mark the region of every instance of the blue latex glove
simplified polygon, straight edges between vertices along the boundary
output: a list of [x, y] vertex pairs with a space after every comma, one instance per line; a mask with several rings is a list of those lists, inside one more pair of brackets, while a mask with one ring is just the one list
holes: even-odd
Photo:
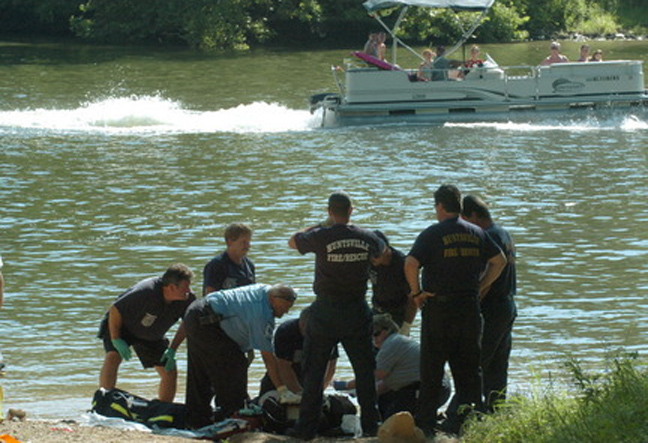
[[171, 348], [167, 348], [161, 357], [160, 362], [164, 367], [165, 371], [169, 372], [176, 369], [176, 351]]
[[122, 339], [114, 339], [110, 341], [112, 342], [112, 344], [115, 348], [123, 360], [128, 360], [130, 359], [132, 354], [131, 353], [130, 346]]
[[333, 388], [337, 391], [347, 390], [348, 382], [344, 381], [336, 380], [337, 381], [333, 381]]

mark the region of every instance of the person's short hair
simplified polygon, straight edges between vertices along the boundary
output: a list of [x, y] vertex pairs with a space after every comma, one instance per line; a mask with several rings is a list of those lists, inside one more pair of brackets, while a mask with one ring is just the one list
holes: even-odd
[[441, 204], [447, 212], [454, 213], [461, 213], [461, 194], [459, 190], [455, 185], [441, 185], [434, 194], [435, 205]]
[[293, 288], [284, 284], [277, 284], [270, 287], [268, 293], [269, 295], [287, 300], [293, 302], [297, 299], [297, 294]]
[[437, 54], [439, 55], [439, 56], [444, 54], [446, 50], [446, 47], [444, 45], [440, 45], [436, 47]]
[[559, 42], [553, 41], [551, 44], [550, 48], [552, 49], [556, 49], [560, 50], [561, 46]]
[[470, 52], [480, 52], [480, 49], [478, 45], [473, 45], [470, 50]]
[[224, 232], [224, 239], [227, 241], [235, 241], [243, 235], [251, 236], [252, 232], [251, 228], [245, 224], [241, 223], [232, 223], [227, 226]]
[[167, 286], [171, 284], [179, 285], [181, 282], [186, 281], [191, 282], [194, 275], [192, 271], [185, 265], [181, 263], [175, 263], [168, 268], [165, 272], [162, 277], [162, 285]]
[[334, 214], [340, 216], [348, 216], [352, 205], [350, 197], [345, 193], [341, 191], [333, 192], [329, 197], [328, 202], [328, 209]]
[[462, 215], [469, 218], [472, 214], [476, 214], [478, 218], [491, 221], [491, 215], [488, 207], [485, 202], [478, 197], [472, 195], [468, 195], [463, 198], [462, 207]]
[[378, 314], [373, 316], [373, 330], [374, 334], [386, 330], [389, 336], [390, 335], [399, 331], [399, 326], [393, 321], [392, 317], [388, 312], [383, 314]]
[[584, 45], [581, 45], [580, 49], [582, 50], [586, 49], [589, 50], [590, 48], [590, 46], [586, 44], [582, 44]]
[[430, 56], [434, 57], [435, 55], [435, 53], [430, 49], [424, 49], [422, 53], [423, 55], [430, 54]]

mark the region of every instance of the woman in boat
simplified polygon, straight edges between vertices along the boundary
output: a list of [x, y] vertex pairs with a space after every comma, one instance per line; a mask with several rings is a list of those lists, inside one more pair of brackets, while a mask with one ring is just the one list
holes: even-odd
[[431, 81], [434, 67], [433, 66], [433, 61], [436, 54], [430, 49], [425, 49], [422, 54], [425, 60], [419, 65], [417, 76], [418, 81]]
[[591, 62], [599, 62], [603, 61], [602, 57], [603, 55], [601, 54], [603, 54], [601, 49], [597, 49], [589, 60]]
[[467, 68], [482, 67], [484, 63], [484, 59], [480, 59], [480, 49], [477, 45], [473, 45], [470, 50], [470, 58], [464, 62], [464, 66]]

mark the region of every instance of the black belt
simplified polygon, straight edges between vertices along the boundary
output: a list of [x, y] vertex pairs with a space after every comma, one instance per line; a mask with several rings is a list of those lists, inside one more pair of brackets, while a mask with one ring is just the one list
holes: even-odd
[[222, 320], [223, 316], [222, 314], [215, 313], [207, 300], [204, 300], [204, 307], [199, 318], [199, 322], [201, 326], [209, 325], [214, 324], [220, 324], [221, 320]]

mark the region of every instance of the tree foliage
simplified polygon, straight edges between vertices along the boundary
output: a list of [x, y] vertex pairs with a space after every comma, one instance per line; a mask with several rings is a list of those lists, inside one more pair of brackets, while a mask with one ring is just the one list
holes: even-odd
[[[297, 45], [325, 43], [333, 46], [359, 43], [368, 31], [376, 28], [375, 22], [366, 15], [361, 0], [0, 0], [0, 25], [5, 35], [73, 35], [89, 41], [118, 43], [123, 42], [141, 43], [180, 44], [199, 49], [241, 48], [268, 43]], [[549, 38], [565, 33], [604, 34], [623, 31], [644, 32], [648, 16], [643, 0], [497, 0], [483, 24], [475, 33], [476, 40], [484, 42], [516, 41], [531, 38]], [[458, 20], [452, 13], [420, 9], [409, 14], [401, 29], [401, 36], [419, 44], [446, 43], [455, 39], [474, 13], [461, 13]]]

